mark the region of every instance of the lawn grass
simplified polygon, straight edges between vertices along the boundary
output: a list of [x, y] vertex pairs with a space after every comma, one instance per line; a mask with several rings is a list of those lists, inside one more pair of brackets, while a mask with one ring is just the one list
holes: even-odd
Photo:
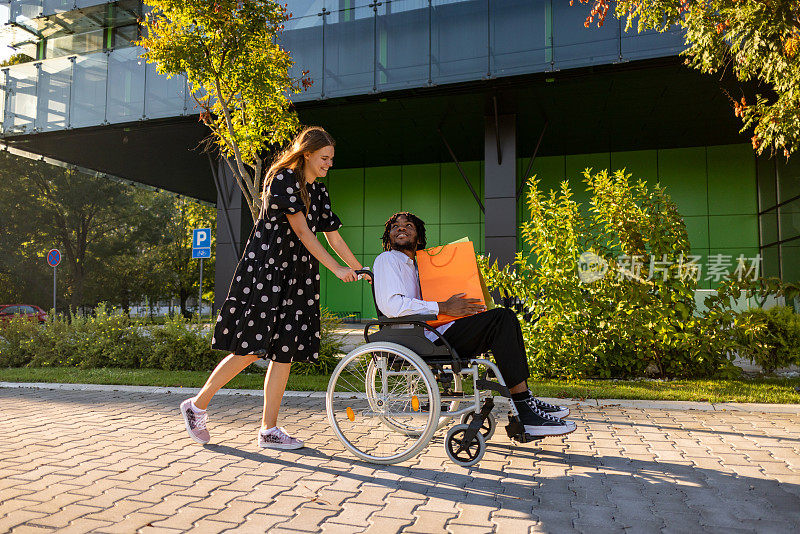
[[[630, 399], [704, 401], [713, 403], [728, 402], [744, 402], [800, 404], [800, 394], [794, 389], [800, 387], [800, 378], [760, 378], [759, 379], [721, 380], [626, 381], [608, 380], [576, 380], [572, 381], [552, 380], [528, 381], [532, 390], [537, 396], [580, 399]], [[153, 369], [115, 369], [111, 368], [95, 369], [57, 368], [0, 368], [0, 381], [137, 385], [169, 387], [201, 387], [210, 373], [202, 371], [168, 371]], [[326, 391], [329, 376], [291, 374], [286, 389], [298, 391]], [[262, 389], [264, 377], [263, 372], [249, 372], [238, 375], [226, 387], [236, 389]]]

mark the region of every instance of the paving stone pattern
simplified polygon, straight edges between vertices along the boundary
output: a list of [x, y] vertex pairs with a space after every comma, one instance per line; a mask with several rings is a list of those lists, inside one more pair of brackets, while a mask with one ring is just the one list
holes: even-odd
[[455, 533], [590, 532], [798, 532], [800, 528], [800, 415], [793, 413], [674, 411], [612, 406], [578, 406], [573, 413], [579, 429], [571, 435], [515, 448], [499, 428], [481, 464], [464, 470], [447, 459], [440, 434], [419, 457], [397, 466], [376, 466], [357, 461], [344, 451], [327, 424], [323, 398], [286, 397], [281, 422], [310, 446], [298, 451], [264, 451], [255, 446], [261, 408], [258, 396], [217, 396], [209, 409], [212, 444], [202, 447], [186, 437], [178, 406], [183, 397], [168, 394], [0, 388], [0, 532], [204, 532], [336, 533], [379, 532]]

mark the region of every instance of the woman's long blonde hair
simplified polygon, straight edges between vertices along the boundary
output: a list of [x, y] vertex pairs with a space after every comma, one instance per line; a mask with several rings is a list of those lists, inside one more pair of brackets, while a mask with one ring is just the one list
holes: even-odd
[[327, 146], [335, 146], [335, 141], [322, 127], [312, 126], [303, 129], [295, 138], [292, 143], [275, 157], [266, 174], [262, 196], [262, 202], [264, 206], [268, 206], [268, 193], [270, 184], [279, 170], [286, 168], [290, 169], [299, 174], [298, 180], [300, 187], [300, 195], [308, 213], [310, 202], [306, 181], [303, 173], [305, 161], [304, 154], [308, 152], [312, 153]]

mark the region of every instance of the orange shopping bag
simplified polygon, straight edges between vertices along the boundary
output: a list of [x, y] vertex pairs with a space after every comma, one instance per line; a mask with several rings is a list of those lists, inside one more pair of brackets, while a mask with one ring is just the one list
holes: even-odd
[[[473, 243], [469, 241], [460, 241], [437, 247], [417, 251], [417, 260], [422, 296], [423, 300], [440, 302], [449, 299], [453, 294], [466, 293], [465, 298], [473, 298], [478, 299], [485, 304]], [[435, 321], [427, 321], [430, 325], [436, 327], [456, 319], [458, 319], [441, 313]]]

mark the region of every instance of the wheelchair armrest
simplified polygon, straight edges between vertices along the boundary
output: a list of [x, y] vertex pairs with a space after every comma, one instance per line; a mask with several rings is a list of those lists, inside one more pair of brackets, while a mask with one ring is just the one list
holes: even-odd
[[429, 314], [416, 314], [390, 318], [388, 317], [381, 317], [376, 321], [380, 324], [406, 324], [429, 321], [437, 319], [437, 315]]

